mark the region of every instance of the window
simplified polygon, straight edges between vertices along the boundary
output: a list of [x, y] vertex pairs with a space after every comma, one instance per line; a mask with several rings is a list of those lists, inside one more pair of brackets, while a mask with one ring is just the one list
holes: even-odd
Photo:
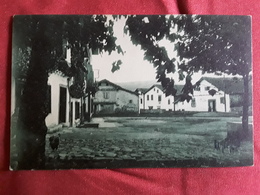
[[80, 111], [79, 108], [80, 110], [80, 106], [79, 102], [75, 102], [75, 119], [78, 119], [80, 116]]
[[206, 89], [204, 90], [208, 90], [207, 91], [211, 88], [208, 86], [204, 88]]
[[129, 100], [129, 103], [132, 103], [132, 100]]
[[153, 100], [153, 95], [151, 95], [151, 100]]
[[153, 109], [153, 106], [150, 106], [148, 107], [150, 111], [151, 110]]
[[191, 107], [196, 107], [196, 102], [195, 98], [192, 98], [191, 103]]
[[161, 95], [158, 95], [158, 100], [160, 103], [162, 98]]
[[157, 106], [157, 109], [161, 109], [161, 106]]
[[142, 99], [141, 97], [140, 102], [142, 105]]
[[149, 95], [147, 95], [147, 99], [149, 102]]
[[109, 92], [104, 91], [103, 94], [104, 99], [109, 99]]
[[170, 99], [168, 99], [168, 105], [170, 105]]
[[225, 103], [225, 101], [224, 97], [221, 97], [220, 99], [220, 103], [223, 104]]
[[157, 93], [159, 93], [159, 90], [157, 90]]

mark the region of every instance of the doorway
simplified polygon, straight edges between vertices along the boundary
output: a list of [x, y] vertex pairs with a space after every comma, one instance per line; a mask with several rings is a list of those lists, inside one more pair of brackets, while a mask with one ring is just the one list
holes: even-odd
[[208, 111], [211, 112], [216, 112], [216, 100], [208, 100]]
[[66, 103], [67, 101], [67, 91], [65, 87], [60, 87], [60, 96], [59, 101], [60, 99], [59, 104], [59, 123], [65, 123], [66, 121], [66, 113], [67, 107], [66, 109], [67, 105]]
[[70, 103], [70, 107], [69, 118], [70, 126], [73, 126], [73, 102]]

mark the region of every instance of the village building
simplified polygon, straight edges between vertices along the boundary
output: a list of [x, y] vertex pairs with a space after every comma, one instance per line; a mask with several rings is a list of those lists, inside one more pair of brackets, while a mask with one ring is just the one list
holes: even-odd
[[172, 96], [170, 96], [166, 97], [166, 96], [161, 85], [157, 84], [155, 84], [148, 89], [140, 88], [136, 89], [137, 94], [138, 92], [139, 98], [139, 109], [141, 113], [141, 110], [162, 110], [171, 111], [174, 109], [173, 105], [174, 101], [174, 97]]
[[[239, 77], [202, 77], [199, 81], [201, 84], [194, 89], [194, 93], [190, 102], [182, 102], [175, 98], [175, 106], [176, 110], [188, 111], [221, 112], [231, 112], [242, 113], [243, 100], [244, 92], [243, 79]], [[249, 92], [250, 100], [249, 104], [252, 105], [252, 87], [253, 86], [249, 85]], [[177, 92], [180, 93], [180, 91]]]
[[[80, 98], [73, 98], [70, 90], [71, 84], [72, 86], [76, 79], [77, 78], [66, 75], [63, 71], [57, 70], [49, 74], [48, 81], [48, 90], [47, 94], [48, 98], [48, 102], [46, 102], [48, 109], [48, 115], [45, 120], [46, 125], [49, 129], [53, 129], [58, 128], [64, 126], [77, 126], [81, 120], [88, 120], [92, 117], [93, 111], [93, 97], [92, 93], [87, 92], [87, 86], [94, 83], [94, 74], [92, 69], [91, 62], [92, 51], [86, 46], [88, 52], [84, 58], [83, 65], [87, 71], [82, 73], [82, 77], [84, 80], [84, 96]], [[19, 110], [20, 102], [22, 95], [23, 91], [23, 87], [25, 83], [24, 79], [16, 78], [12, 74], [12, 85], [11, 90], [12, 94], [11, 99], [11, 112], [12, 118], [17, 118]], [[71, 51], [66, 40], [64, 40], [62, 45], [63, 51], [64, 63], [61, 64], [65, 69], [72, 66], [71, 61]]]
[[200, 84], [199, 86], [195, 87], [192, 98], [189, 102], [185, 101], [183, 102], [179, 101], [176, 97], [175, 104], [175, 109], [177, 110], [184, 111], [188, 111], [209, 112], [230, 112], [230, 96], [226, 92], [221, 90], [205, 79], [201, 79]]
[[[180, 101], [180, 97], [181, 91], [184, 85], [175, 85], [176, 90], [177, 88], [177, 93], [175, 97], [171, 96], [166, 97], [160, 84], [156, 84], [148, 88], [138, 88], [135, 90], [139, 97], [139, 112], [158, 112], [159, 110], [164, 111], [183, 111], [206, 112], [236, 112], [242, 108], [244, 91], [243, 90], [243, 82], [242, 78], [234, 77], [229, 77], [225, 78], [221, 77], [202, 77], [199, 81], [200, 85], [194, 88], [192, 98], [189, 102], [185, 101]], [[249, 90], [252, 91], [252, 89]]]
[[72, 99], [69, 93], [69, 85], [70, 81], [69, 78], [61, 74], [57, 73], [51, 73], [48, 79], [48, 83], [49, 93], [48, 91], [49, 99], [49, 113], [45, 120], [47, 127], [54, 127], [57, 125], [73, 126], [77, 126], [78, 125], [80, 121], [81, 107], [81, 99], [73, 98]]
[[[83, 64], [86, 70], [86, 73], [83, 72], [81, 73], [84, 80], [84, 87], [85, 92], [82, 98], [73, 97], [70, 87], [75, 83], [77, 78], [73, 77], [66, 76], [66, 75], [59, 71], [50, 74], [48, 79], [49, 93], [49, 106], [50, 104], [49, 114], [46, 118], [46, 125], [51, 128], [59, 125], [74, 126], [78, 126], [82, 120], [90, 120], [93, 111], [92, 107], [93, 97], [91, 93], [87, 93], [86, 88], [89, 82], [94, 84], [94, 79], [92, 67], [90, 63], [91, 63], [92, 52], [91, 49], [87, 48], [88, 51], [85, 56]], [[64, 51], [64, 56], [68, 66], [71, 67], [71, 49], [67, 46], [67, 42], [63, 43]]]
[[138, 96], [136, 93], [121, 87], [118, 85], [109, 81], [105, 79], [98, 82], [98, 90], [95, 95], [93, 103], [94, 105], [94, 110], [95, 114], [112, 114], [119, 113], [123, 114], [132, 113], [138, 113], [139, 103]]
[[[229, 95], [230, 103], [230, 107], [231, 111], [237, 111], [238, 108], [242, 108], [243, 104], [244, 88], [243, 78], [241, 77], [227, 77], [223, 78], [219, 77], [202, 77], [201, 79], [205, 80], [209, 82], [220, 90], [224, 91], [225, 93]], [[252, 105], [252, 85], [250, 81], [249, 88], [249, 105]]]

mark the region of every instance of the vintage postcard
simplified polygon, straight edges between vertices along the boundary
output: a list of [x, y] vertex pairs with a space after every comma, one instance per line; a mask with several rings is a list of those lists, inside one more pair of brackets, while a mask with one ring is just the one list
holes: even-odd
[[163, 15], [18, 15], [13, 17], [11, 123], [10, 170], [84, 169], [95, 168], [172, 167], [212, 167], [253, 166], [252, 79], [251, 16]]

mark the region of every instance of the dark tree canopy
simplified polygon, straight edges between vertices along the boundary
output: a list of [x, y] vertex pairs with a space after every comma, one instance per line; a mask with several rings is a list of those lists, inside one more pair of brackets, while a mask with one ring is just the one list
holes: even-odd
[[181, 59], [189, 59], [188, 63], [182, 62], [179, 67], [184, 71], [189, 72], [187, 73], [197, 72], [201, 70], [206, 73], [210, 73], [218, 71], [234, 75], [238, 74], [240, 75], [247, 74], [251, 69], [251, 26], [250, 17], [240, 16], [184, 16], [184, 19], [178, 25], [179, 31], [184, 31], [184, 35], [179, 43], [178, 51]]

